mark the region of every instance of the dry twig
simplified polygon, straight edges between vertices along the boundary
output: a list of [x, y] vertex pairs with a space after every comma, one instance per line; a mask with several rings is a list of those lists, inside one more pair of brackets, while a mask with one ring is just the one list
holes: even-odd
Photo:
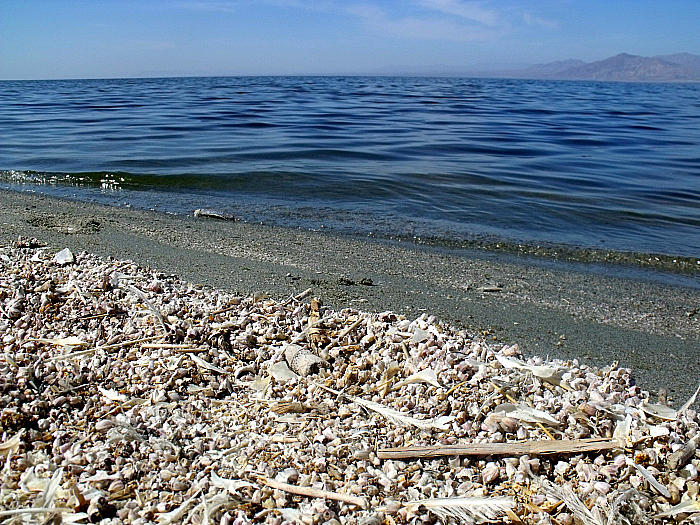
[[346, 494], [333, 492], [317, 489], [310, 487], [303, 487], [280, 482], [264, 477], [259, 477], [259, 481], [272, 488], [284, 491], [290, 493], [309, 497], [329, 499], [343, 502], [355, 505], [363, 509], [368, 509], [368, 502], [363, 498]]
[[622, 447], [618, 439], [612, 438], [595, 438], [591, 439], [571, 440], [538, 440], [503, 443], [481, 443], [458, 445], [422, 446], [390, 448], [378, 450], [377, 455], [379, 459], [397, 459], [454, 456], [522, 455], [573, 454], [584, 452], [609, 450]]

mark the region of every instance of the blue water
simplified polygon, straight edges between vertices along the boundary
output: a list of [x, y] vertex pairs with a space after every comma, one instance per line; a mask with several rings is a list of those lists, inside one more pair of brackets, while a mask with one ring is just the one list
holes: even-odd
[[190, 213], [197, 208], [211, 208], [255, 222], [384, 237], [418, 238], [455, 243], [485, 239], [521, 243], [554, 243], [580, 247], [692, 257], [700, 257], [700, 84], [641, 84], [487, 79], [355, 77], [234, 77], [0, 82], [0, 187], [41, 192], [95, 202], [150, 208], [172, 213]]

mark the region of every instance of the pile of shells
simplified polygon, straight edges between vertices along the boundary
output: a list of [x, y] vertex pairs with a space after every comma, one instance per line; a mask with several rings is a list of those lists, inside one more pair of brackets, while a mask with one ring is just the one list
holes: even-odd
[[327, 309], [309, 292], [275, 302], [261, 294], [245, 298], [185, 282], [127, 261], [105, 260], [89, 254], [53, 253], [32, 240], [23, 239], [0, 250], [0, 522], [190, 523], [351, 524], [365, 525], [448, 522], [550, 523], [554, 524], [677, 523], [698, 517], [698, 457], [694, 451], [699, 422], [691, 400], [678, 409], [654, 401], [633, 382], [630, 371], [613, 365], [598, 370], [576, 363], [523, 359], [517, 346], [504, 346], [441, 323], [426, 314], [412, 321], [396, 314]]

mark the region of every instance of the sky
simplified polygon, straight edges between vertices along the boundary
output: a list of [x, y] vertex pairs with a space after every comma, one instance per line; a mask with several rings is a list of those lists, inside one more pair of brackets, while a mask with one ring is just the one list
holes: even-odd
[[159, 76], [363, 74], [477, 71], [514, 68], [572, 58], [593, 62], [621, 53], [649, 56], [687, 52], [700, 55], [700, 1], [694, 0], [303, 0], [217, 1], [171, 0], [0, 0], [0, 79], [105, 78]]

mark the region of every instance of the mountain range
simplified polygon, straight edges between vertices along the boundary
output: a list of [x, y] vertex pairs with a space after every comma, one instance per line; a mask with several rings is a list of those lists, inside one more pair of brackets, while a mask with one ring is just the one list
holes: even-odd
[[492, 76], [506, 76], [520, 78], [577, 80], [614, 81], [649, 82], [700, 82], [700, 56], [686, 53], [648, 57], [639, 56], [622, 53], [600, 61], [589, 63], [573, 59], [536, 65], [523, 69], [504, 72]]

